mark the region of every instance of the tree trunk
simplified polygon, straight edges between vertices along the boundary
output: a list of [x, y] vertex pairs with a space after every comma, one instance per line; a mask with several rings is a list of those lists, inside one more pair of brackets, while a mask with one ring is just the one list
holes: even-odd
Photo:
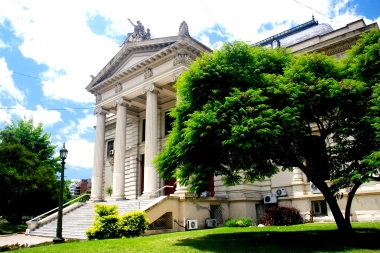
[[360, 182], [356, 182], [351, 190], [348, 195], [347, 204], [346, 202], [345, 217], [345, 221], [347, 225], [348, 226], [352, 229], [350, 218], [350, 213], [352, 201], [358, 188], [363, 184], [359, 181]]
[[347, 224], [339, 207], [337, 202], [335, 198], [326, 185], [326, 187], [325, 191], [320, 190], [323, 194], [328, 204], [333, 215], [337, 226], [339, 231], [343, 232], [347, 232], [347, 233], [352, 231], [350, 224]]

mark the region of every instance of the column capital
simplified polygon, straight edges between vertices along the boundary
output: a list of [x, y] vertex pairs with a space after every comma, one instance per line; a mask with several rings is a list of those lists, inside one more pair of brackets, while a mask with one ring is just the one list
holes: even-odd
[[152, 83], [153, 84], [151, 84], [144, 86], [143, 91], [142, 89], [142, 94], [146, 94], [146, 93], [150, 92], [154, 94], [158, 94], [160, 93], [162, 89], [157, 87]]
[[131, 102], [128, 101], [123, 98], [118, 98], [120, 99], [116, 99], [113, 103], [113, 106], [120, 106], [127, 107], [131, 106]]
[[102, 107], [98, 107], [94, 109], [94, 114], [97, 115], [106, 115], [110, 113], [109, 110], [103, 109]]

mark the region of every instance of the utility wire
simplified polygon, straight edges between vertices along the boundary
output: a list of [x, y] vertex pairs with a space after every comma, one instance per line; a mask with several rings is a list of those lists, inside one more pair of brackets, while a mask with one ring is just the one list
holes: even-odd
[[[75, 110], [92, 109], [96, 107], [87, 107], [85, 108], [52, 108], [44, 109], [42, 110], [53, 111], [66, 111]], [[34, 109], [20, 108], [4, 107], [0, 108], [0, 110], [26, 110], [35, 111], [39, 111], [39, 109]]]
[[328, 18], [333, 22], [335, 22], [339, 23], [343, 25], [347, 25], [345, 24], [344, 24], [338, 21], [334, 21], [331, 19], [333, 18], [316, 10], [296, 0], [292, 0], [295, 2], [301, 5], [314, 11]]
[[14, 71], [11, 70], [11, 72], [16, 74], [24, 76], [35, 79], [43, 81], [48, 81], [50, 80], [41, 79], [37, 77], [32, 76], [25, 74]]
[[204, 4], [209, 14], [214, 21], [219, 30], [222, 34], [225, 40], [225, 42], [229, 42], [227, 40], [227, 38], [216, 21], [209, 10], [205, 2], [204, 3]]

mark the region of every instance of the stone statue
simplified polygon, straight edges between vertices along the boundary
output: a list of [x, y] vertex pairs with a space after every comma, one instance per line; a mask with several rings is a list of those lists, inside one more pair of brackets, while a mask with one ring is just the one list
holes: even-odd
[[133, 42], [146, 40], [150, 40], [151, 38], [150, 29], [147, 29], [147, 32], [145, 32], [145, 28], [144, 27], [140, 21], [137, 21], [137, 25], [133, 23], [130, 19], [128, 19], [133, 26], [134, 26], [134, 30], [133, 33], [129, 33], [127, 37], [121, 46], [125, 44], [127, 42]]
[[179, 35], [183, 35], [190, 36], [188, 26], [186, 22], [184, 21], [180, 24], [179, 31]]

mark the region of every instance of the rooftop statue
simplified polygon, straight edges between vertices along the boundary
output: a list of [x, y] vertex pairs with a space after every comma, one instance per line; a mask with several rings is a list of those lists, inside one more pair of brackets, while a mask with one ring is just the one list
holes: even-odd
[[137, 21], [137, 25], [136, 25], [129, 19], [128, 19], [133, 26], [134, 26], [134, 30], [133, 33], [128, 33], [128, 35], [127, 37], [121, 46], [125, 44], [127, 42], [133, 42], [146, 40], [150, 40], [151, 38], [150, 29], [147, 29], [146, 33], [144, 27], [140, 21]]

